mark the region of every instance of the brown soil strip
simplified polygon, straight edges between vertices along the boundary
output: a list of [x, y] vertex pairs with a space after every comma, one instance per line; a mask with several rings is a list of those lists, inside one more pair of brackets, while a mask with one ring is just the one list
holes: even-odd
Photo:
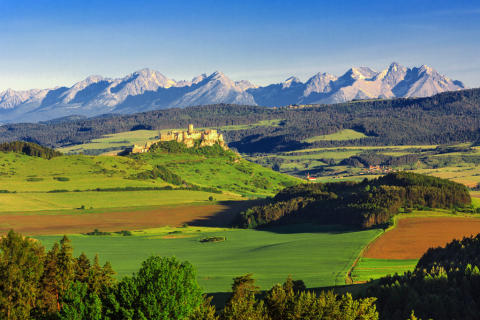
[[363, 256], [367, 258], [386, 259], [419, 259], [429, 248], [434, 247], [443, 246], [455, 239], [461, 239], [465, 236], [476, 235], [480, 232], [480, 219], [456, 218], [441, 217], [435, 218], [412, 218], [400, 219], [396, 228], [386, 233], [370, 246]]
[[197, 205], [190, 204], [183, 206], [159, 207], [147, 210], [143, 209], [128, 211], [109, 211], [101, 213], [95, 213], [43, 215], [21, 215], [9, 214], [0, 216], [0, 234], [6, 234], [11, 228], [23, 235], [27, 236], [57, 234], [67, 234], [91, 232], [95, 229], [107, 231], [134, 230], [167, 226], [180, 226], [186, 223], [190, 226], [221, 227], [228, 227], [236, 214], [246, 210], [251, 207], [265, 204], [265, 200], [256, 200], [254, 201], [225, 201], [217, 204]]

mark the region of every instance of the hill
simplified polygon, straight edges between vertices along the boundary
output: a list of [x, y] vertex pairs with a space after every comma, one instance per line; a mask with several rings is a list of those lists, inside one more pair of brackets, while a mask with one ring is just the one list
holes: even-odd
[[411, 212], [412, 208], [427, 210], [431, 208], [451, 208], [455, 206], [464, 207], [471, 204], [471, 200], [468, 190], [464, 185], [443, 179], [421, 175], [409, 172], [395, 172], [373, 180], [365, 179], [361, 182], [347, 181], [342, 182], [305, 184], [285, 188], [275, 196], [276, 203], [252, 208], [238, 215], [235, 224], [240, 227], [247, 228], [253, 228], [259, 226], [270, 226], [280, 224], [290, 224], [312, 222], [322, 224], [329, 224], [336, 223], [350, 225], [361, 228], [367, 228], [384, 223], [399, 213], [400, 209]]
[[61, 117], [68, 119], [68, 117], [94, 116], [111, 113], [129, 114], [160, 109], [220, 103], [244, 104], [277, 107], [294, 104], [326, 104], [341, 103], [357, 99], [391, 98], [398, 97], [426, 97], [442, 92], [466, 89], [462, 82], [450, 80], [433, 69], [424, 65], [419, 68], [406, 68], [396, 63], [392, 63], [389, 68], [379, 72], [366, 67], [352, 68], [340, 77], [319, 72], [303, 84], [298, 78], [292, 77], [281, 83], [261, 87], [251, 84], [248, 80], [232, 81], [224, 74], [218, 71], [209, 76], [202, 74], [189, 81], [177, 81], [166, 77], [157, 71], [143, 69], [119, 79], [112, 79], [93, 75], [71, 87], [58, 87], [53, 89], [18, 91], [8, 90], [0, 93], [0, 123], [17, 122], [31, 122], [46, 121]]
[[[392, 99], [350, 102], [331, 106], [327, 105], [280, 108], [272, 109], [263, 107], [231, 105], [224, 104], [176, 109], [153, 111], [138, 114], [88, 120], [81, 120], [48, 125], [34, 124], [11, 124], [0, 126], [0, 142], [9, 142], [19, 140], [34, 142], [47, 146], [56, 148], [85, 143], [109, 134], [138, 130], [156, 130], [186, 128], [190, 123], [196, 127], [217, 129], [221, 128], [228, 146], [242, 153], [274, 153], [316, 148], [326, 148], [405, 145], [435, 145], [477, 141], [480, 137], [480, 89], [467, 90], [443, 93], [427, 98]], [[347, 140], [317, 140], [310, 143], [301, 140], [339, 132], [348, 128], [366, 136]], [[267, 120], [276, 122], [266, 125], [255, 125], [261, 123], [265, 124]]]

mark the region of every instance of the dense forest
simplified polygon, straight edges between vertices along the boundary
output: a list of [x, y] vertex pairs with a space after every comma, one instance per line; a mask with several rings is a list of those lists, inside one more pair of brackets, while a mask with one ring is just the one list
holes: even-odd
[[62, 153], [46, 147], [38, 145], [39, 144], [20, 141], [13, 141], [15, 142], [3, 143], [0, 144], [0, 151], [7, 152], [12, 152], [24, 154], [29, 156], [42, 157], [40, 158], [50, 159], [54, 157], [61, 156]]
[[[190, 123], [198, 127], [219, 127], [227, 125], [240, 125], [253, 124], [263, 120], [282, 120], [278, 126], [254, 126], [248, 129], [225, 131], [224, 136], [230, 147], [245, 153], [271, 153], [309, 148], [359, 146], [412, 145], [427, 145], [450, 144], [480, 140], [480, 88], [460, 91], [442, 93], [428, 98], [404, 98], [379, 100], [355, 101], [341, 104], [299, 108], [288, 107], [273, 109], [264, 107], [223, 104], [153, 111], [131, 115], [114, 116], [44, 124], [11, 124], [0, 126], [0, 142], [8, 142], [18, 140], [29, 141], [52, 147], [58, 147], [78, 144], [90, 141], [103, 135], [141, 129], [156, 130], [174, 128], [186, 128]], [[344, 129], [353, 129], [364, 133], [368, 137], [354, 140], [324, 140], [311, 143], [301, 142], [303, 139], [337, 132]]]
[[409, 272], [401, 276], [397, 274], [380, 279], [378, 283], [369, 288], [368, 295], [378, 297], [377, 306], [382, 320], [408, 319], [413, 309], [418, 317], [424, 319], [446, 320], [453, 319], [478, 319], [480, 311], [480, 233], [479, 235], [452, 241], [443, 248], [430, 248], [421, 258], [413, 272]]
[[247, 228], [285, 224], [304, 223], [308, 222], [324, 224], [335, 223], [350, 225], [361, 228], [368, 228], [385, 222], [400, 212], [400, 207], [407, 211], [415, 208], [419, 209], [464, 207], [471, 204], [471, 200], [468, 190], [464, 185], [444, 179], [408, 172], [394, 172], [373, 180], [365, 179], [361, 182], [347, 181], [328, 183], [316, 183], [304, 184], [285, 188], [275, 196], [274, 203], [263, 206], [254, 207], [237, 215], [233, 223], [236, 227]]
[[131, 276], [125, 276], [119, 282], [113, 277], [115, 273], [108, 262], [101, 268], [96, 255], [93, 264], [83, 252], [78, 258], [73, 256], [73, 246], [66, 235], [47, 252], [40, 242], [30, 238], [25, 238], [11, 230], [8, 234], [0, 239], [0, 318], [8, 320], [34, 319], [55, 320], [113, 320], [180, 319], [211, 320], [244, 319], [272, 320], [289, 319], [327, 319], [378, 320], [378, 315], [374, 303], [376, 298], [354, 299], [349, 294], [339, 297], [332, 292], [317, 294], [306, 291], [306, 287], [302, 280], [294, 280], [289, 276], [283, 286], [277, 285], [267, 292], [264, 300], [257, 300], [255, 296], [260, 291], [251, 273], [234, 278], [231, 294], [220, 312], [210, 303], [212, 299], [205, 296], [197, 282], [196, 268], [187, 261], [182, 262], [174, 258], [152, 256], [143, 262], [139, 271]]

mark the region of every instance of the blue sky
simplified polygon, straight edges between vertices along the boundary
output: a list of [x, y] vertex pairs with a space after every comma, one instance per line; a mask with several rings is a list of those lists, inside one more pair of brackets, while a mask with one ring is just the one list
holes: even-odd
[[296, 76], [305, 81], [318, 72], [341, 75], [351, 67], [368, 66], [376, 70], [383, 70], [395, 61], [406, 67], [416, 67], [426, 64], [452, 79], [462, 80], [468, 87], [480, 87], [480, 3], [476, 1], [411, 0], [399, 1], [233, 1], [100, 1], [0, 0], [0, 92], [10, 88], [17, 90], [71, 85], [91, 75], [100, 75], [113, 78], [121, 77], [143, 68], [150, 68], [176, 80], [190, 79], [202, 73], [210, 74], [219, 69], [233, 80], [248, 79], [254, 84], [263, 85], [280, 82], [291, 76]]

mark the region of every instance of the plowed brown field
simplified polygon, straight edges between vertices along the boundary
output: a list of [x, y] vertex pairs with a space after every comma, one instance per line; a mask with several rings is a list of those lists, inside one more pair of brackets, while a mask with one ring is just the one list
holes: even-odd
[[375, 242], [370, 247], [363, 256], [367, 258], [386, 259], [418, 259], [431, 247], [443, 246], [455, 239], [461, 239], [465, 236], [476, 235], [480, 232], [480, 219], [458, 218], [446, 218], [412, 218], [400, 219], [396, 228], [384, 234]]
[[12, 228], [23, 235], [31, 236], [38, 235], [84, 233], [97, 229], [104, 231], [134, 230], [167, 226], [181, 226], [184, 222], [191, 226], [221, 227], [228, 226], [235, 215], [251, 207], [265, 204], [265, 200], [257, 200], [253, 201], [227, 201], [216, 204], [198, 205], [190, 205], [151, 208], [147, 209], [134, 209], [130, 210], [124, 209], [93, 213], [88, 213], [89, 210], [81, 210], [64, 214], [57, 212], [45, 212], [21, 214], [0, 214], [0, 234], [5, 234]]

